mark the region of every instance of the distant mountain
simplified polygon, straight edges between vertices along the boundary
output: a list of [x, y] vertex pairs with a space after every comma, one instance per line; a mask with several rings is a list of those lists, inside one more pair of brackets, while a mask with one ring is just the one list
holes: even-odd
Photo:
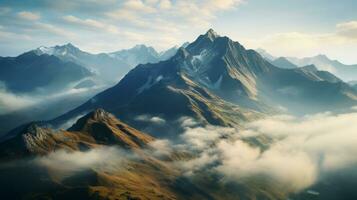
[[276, 57], [270, 54], [265, 50], [260, 48], [259, 48], [255, 50], [257, 51], [255, 52], [258, 52], [261, 56], [269, 61], [274, 61], [272, 60], [278, 59]]
[[119, 59], [124, 61], [131, 66], [135, 66], [139, 64], [154, 63], [158, 62], [159, 60], [159, 53], [152, 47], [148, 47], [144, 45], [136, 45], [136, 46], [130, 49], [121, 50], [116, 52], [110, 53], [109, 54], [111, 57]]
[[343, 82], [343, 81], [331, 73], [326, 71], [321, 71], [317, 69], [315, 65], [307, 65], [307, 66], [296, 68], [295, 69], [296, 72], [302, 73], [306, 76], [311, 78], [313, 80], [321, 81], [325, 81], [333, 83]]
[[52, 47], [40, 47], [31, 51], [35, 53], [35, 54], [40, 55], [46, 54], [55, 56], [65, 61], [70, 61], [76, 63], [85, 67], [93, 73], [95, 73], [102, 81], [111, 82], [116, 82], [130, 70], [133, 66], [122, 60], [114, 58], [105, 53], [97, 54], [92, 54], [81, 50], [70, 43], [60, 46], [59, 45]]
[[84, 104], [64, 115], [54, 120], [55, 123], [60, 123], [81, 114], [100, 107], [110, 111], [124, 121], [143, 130], [153, 123], [144, 124], [135, 120], [140, 115], [158, 116], [166, 120], [165, 129], [154, 133], [169, 135], [169, 128], [177, 129], [174, 122], [182, 116], [189, 116], [203, 123], [226, 126], [240, 125], [242, 121], [255, 119], [263, 113], [270, 113], [282, 106], [295, 113], [319, 112], [324, 110], [348, 108], [357, 102], [357, 93], [348, 85], [337, 80], [332, 74], [309, 69], [283, 69], [275, 67], [253, 50], [247, 50], [237, 42], [232, 41], [227, 37], [222, 37], [216, 34], [212, 29], [205, 34], [200, 36], [185, 48], [180, 48], [176, 54], [168, 60], [153, 64], [139, 65], [128, 73], [117, 85], [99, 94]]
[[283, 57], [280, 57], [272, 61], [269, 62], [272, 64], [280, 68], [293, 69], [298, 67], [298, 66], [290, 62], [290, 61]]
[[173, 56], [177, 52], [177, 47], [173, 47], [165, 51], [158, 53], [153, 47], [149, 47], [145, 45], [137, 45], [130, 49], [126, 49], [118, 51], [111, 53], [104, 53], [94, 54], [83, 51], [76, 47], [70, 43], [60, 46], [59, 45], [52, 47], [40, 47], [32, 51], [39, 55], [46, 54], [55, 56], [63, 60], [68, 61], [74, 62], [84, 66], [92, 72], [96, 74], [103, 81], [116, 82], [120, 80], [129, 70], [139, 64], [156, 63], [162, 60], [165, 60]]
[[93, 74], [85, 68], [75, 63], [67, 61], [64, 61], [54, 56], [48, 55], [38, 55], [33, 52], [29, 52], [15, 57], [0, 57], [0, 82], [2, 82], [7, 90], [14, 93], [25, 93], [46, 91], [50, 93], [57, 92], [67, 88], [72, 84], [77, 84], [84, 79], [92, 76]]
[[336, 60], [332, 60], [327, 57], [328, 56], [322, 55], [318, 55], [313, 57], [299, 58], [295, 58], [291, 57], [287, 58], [289, 61], [299, 66], [302, 66], [314, 64], [319, 70], [322, 70], [330, 72], [341, 78], [342, 80], [347, 81], [357, 80], [357, 65], [346, 65]]
[[176, 54], [178, 47], [173, 47], [165, 51], [159, 53], [152, 47], [144, 45], [136, 45], [136, 46], [130, 49], [126, 49], [111, 53], [109, 53], [110, 56], [124, 61], [133, 67], [138, 65], [139, 64], [156, 63], [160, 61], [169, 59], [171, 57]]
[[172, 47], [166, 50], [159, 53], [159, 59], [160, 61], [167, 60], [176, 54], [177, 51], [179, 47], [175, 46], [173, 47]]

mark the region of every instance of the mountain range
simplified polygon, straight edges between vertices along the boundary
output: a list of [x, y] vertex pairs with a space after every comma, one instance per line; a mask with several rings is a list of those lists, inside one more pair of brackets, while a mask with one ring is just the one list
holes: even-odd
[[119, 81], [129, 70], [139, 64], [151, 63], [155, 63], [172, 56], [176, 51], [178, 47], [173, 47], [165, 51], [158, 53], [154, 48], [143, 45], [136, 45], [135, 47], [118, 51], [111, 53], [104, 53], [94, 54], [83, 51], [76, 47], [70, 43], [60, 46], [59, 45], [52, 47], [40, 47], [31, 51], [40, 56], [44, 54], [53, 55], [65, 61], [70, 61], [76, 63], [85, 67], [93, 73], [97, 75], [102, 81], [111, 83]]
[[100, 93], [82, 105], [63, 115], [54, 120], [53, 123], [58, 124], [99, 107], [103, 108], [114, 114], [127, 123], [142, 130], [150, 130], [154, 124], [137, 119], [141, 116], [158, 117], [166, 119], [165, 128], [151, 131], [156, 134], [168, 135], [170, 127], [177, 131], [175, 124], [181, 117], [190, 117], [203, 124], [211, 124], [225, 126], [234, 126], [260, 117], [265, 114], [281, 112], [281, 108], [292, 113], [301, 114], [318, 112], [332, 108], [336, 110], [349, 108], [357, 102], [357, 94], [355, 90], [332, 74], [325, 71], [319, 71], [314, 65], [302, 68], [284, 69], [276, 67], [262, 57], [255, 50], [247, 50], [240, 44], [226, 37], [220, 36], [210, 29], [206, 34], [201, 35], [185, 48], [180, 48], [174, 56], [167, 60], [156, 63], [141, 64], [132, 70], [116, 85]]
[[[356, 80], [357, 74], [357, 65], [348, 65], [344, 64], [337, 60], [333, 60], [322, 54], [316, 56], [310, 57], [301, 58], [293, 57], [281, 57], [277, 58], [273, 56], [266, 51], [262, 49], [256, 50], [266, 59], [273, 64], [279, 67], [289, 66], [289, 68], [295, 67], [293, 66], [302, 67], [308, 65], [315, 65], [319, 70], [326, 71], [332, 73], [343, 80], [347, 82]], [[282, 65], [281, 63], [286, 63]]]
[[86, 52], [69, 43], [65, 45], [59, 45], [51, 47], [41, 47], [22, 54], [16, 57], [0, 57], [0, 95], [11, 96], [16, 96], [12, 98], [22, 98], [30, 102], [40, 99], [47, 99], [39, 105], [37, 104], [19, 109], [10, 109], [8, 103], [0, 98], [0, 120], [4, 122], [0, 124], [0, 135], [23, 123], [35, 120], [47, 120], [68, 111], [81, 104], [100, 91], [114, 84], [126, 74], [127, 72], [138, 64], [151, 62], [154, 63], [172, 56], [177, 51], [177, 47], [173, 47], [167, 50], [159, 53], [154, 48], [143, 45], [138, 45], [130, 49], [123, 50], [112, 53], [104, 53], [94, 54]]
[[85, 68], [75, 63], [62, 61], [62, 60], [55, 56], [47, 55], [38, 55], [32, 52], [28, 52], [15, 57], [0, 57], [0, 81], [3, 83], [6, 90], [16, 93], [25, 93], [47, 91], [54, 91], [63, 90], [79, 83], [86, 78], [90, 78], [93, 74]]
[[[158, 54], [153, 48], [139, 45], [131, 49], [105, 54], [92, 54], [84, 52], [70, 44], [48, 48], [42, 47], [14, 58], [1, 58], [8, 63], [36, 63], [27, 68], [25, 64], [17, 71], [42, 67], [38, 72], [48, 77], [46, 69], [56, 66], [58, 75], [66, 74], [60, 70], [79, 70], [81, 76], [68, 76], [64, 83], [77, 82], [71, 86], [78, 89], [92, 84], [84, 80], [103, 80], [110, 77], [111, 82], [120, 77], [122, 70], [130, 70], [119, 82], [83, 102], [72, 105], [73, 109], [50, 120], [35, 120], [17, 127], [0, 138], [0, 185], [2, 198], [9, 199], [190, 199], [224, 200], [243, 199], [252, 200], [319, 199], [319, 193], [311, 190], [292, 190], [286, 175], [279, 171], [277, 175], [266, 174], [282, 164], [272, 151], [273, 165], [267, 165], [266, 150], [284, 140], [267, 135], [255, 135], [248, 131], [237, 135], [249, 123], [271, 115], [291, 113], [297, 115], [313, 114], [327, 111], [342, 112], [357, 104], [357, 92], [354, 81], [348, 84], [340, 77], [313, 64], [301, 66], [293, 64], [288, 58], [267, 59], [255, 50], [247, 49], [239, 43], [210, 29], [191, 43]], [[342, 196], [344, 191], [351, 192], [354, 187], [343, 187], [344, 181], [332, 188], [324, 182], [310, 183], [315, 190], [322, 191], [321, 199], [337, 199], [329, 195], [335, 190]], [[244, 175], [236, 181], [226, 175], [230, 170], [229, 166], [240, 166], [248, 161], [248, 168], [258, 168], [256, 159], [263, 169], [256, 174], [245, 176], [245, 167], [236, 170], [242, 170]], [[61, 102], [69, 103], [71, 99], [64, 99], [50, 106], [57, 110]], [[35, 81], [37, 87], [55, 87], [56, 83], [40, 84]], [[243, 154], [233, 149], [232, 144], [238, 144]], [[60, 65], [41, 65], [49, 60]], [[30, 117], [33, 113], [29, 108], [25, 110]], [[350, 199], [354, 199], [354, 195], [345, 195]], [[48, 82], [61, 77], [54, 76]], [[309, 159], [302, 156], [304, 162]], [[226, 158], [232, 156], [233, 160]]]
[[[288, 194], [284, 191], [279, 191], [271, 187], [252, 183], [247, 185], [233, 185], [220, 180], [221, 178], [202, 173], [194, 178], [186, 177], [176, 165], [181, 162], [186, 162], [195, 158], [193, 154], [185, 150], [179, 150], [163, 152], [156, 145], [161, 143], [156, 138], [135, 129], [117, 119], [111, 114], [101, 109], [97, 109], [80, 118], [69, 130], [54, 130], [42, 124], [31, 123], [18, 128], [11, 137], [0, 143], [0, 163], [8, 162], [8, 165], [0, 165], [0, 185], [2, 189], [2, 198], [24, 199], [102, 199], [208, 199], [212, 200], [256, 198], [263, 198], [268, 200], [277, 199], [285, 199]], [[235, 191], [234, 188], [238, 188], [240, 192]]]

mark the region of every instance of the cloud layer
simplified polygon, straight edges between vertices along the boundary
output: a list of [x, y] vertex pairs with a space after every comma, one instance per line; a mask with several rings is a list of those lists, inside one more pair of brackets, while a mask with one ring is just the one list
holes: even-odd
[[182, 137], [183, 143], [169, 146], [174, 146], [178, 149], [188, 149], [199, 154], [194, 159], [177, 163], [183, 174], [190, 177], [202, 173], [215, 173], [223, 175], [223, 179], [228, 182], [247, 183], [253, 180], [265, 178], [268, 184], [284, 189], [288, 192], [296, 192], [309, 187], [320, 181], [322, 177], [326, 177], [357, 165], [357, 127], [353, 124], [357, 119], [357, 112], [342, 114], [322, 113], [298, 118], [291, 116], [276, 116], [250, 123], [241, 131], [218, 127], [207, 127], [187, 128]]

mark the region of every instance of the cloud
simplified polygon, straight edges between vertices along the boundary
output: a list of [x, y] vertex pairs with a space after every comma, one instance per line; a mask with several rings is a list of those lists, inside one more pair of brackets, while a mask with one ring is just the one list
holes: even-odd
[[157, 139], [152, 142], [151, 142], [147, 145], [151, 148], [152, 152], [151, 151], [152, 155], [161, 158], [159, 157], [170, 156], [173, 151], [173, 145], [170, 140], [164, 139]]
[[181, 138], [190, 148], [197, 149], [201, 150], [208, 147], [213, 144], [220, 138], [229, 135], [233, 134], [236, 130], [233, 128], [227, 128], [211, 126], [205, 126], [207, 127], [186, 128], [185, 132], [180, 136]]
[[[308, 57], [313, 55], [322, 53], [331, 55], [332, 57], [349, 57], [353, 58], [354, 55], [346, 55], [346, 48], [349, 51], [353, 49], [356, 44], [357, 40], [357, 21], [350, 21], [346, 22], [342, 22], [335, 25], [335, 31], [318, 33], [296, 32], [287, 32], [277, 33], [271, 34], [259, 39], [247, 38], [242, 40], [251, 48], [259, 48], [261, 47], [275, 55], [283, 56], [304, 57]], [[344, 52], [344, 56], [342, 56], [342, 52]]]
[[348, 22], [340, 23], [336, 25], [337, 29], [337, 33], [339, 36], [347, 38], [351, 40], [356, 41], [357, 39], [357, 21], [350, 21]]
[[110, 171], [117, 169], [125, 164], [126, 159], [131, 158], [131, 154], [128, 153], [115, 147], [101, 147], [82, 152], [78, 151], [74, 152], [69, 152], [62, 150], [56, 151], [45, 156], [35, 158], [33, 162], [40, 166], [44, 166], [52, 170], [56, 170], [56, 176], [61, 176], [65, 178], [81, 171], [89, 169]]
[[112, 34], [119, 34], [121, 33], [118, 28], [118, 27], [113, 25], [104, 23], [96, 20], [90, 19], [81, 19], [77, 17], [70, 15], [63, 17], [64, 21], [68, 23], [86, 28], [88, 28], [92, 30], [96, 30], [100, 29]]
[[135, 120], [144, 122], [148, 122], [158, 125], [162, 125], [166, 123], [166, 120], [162, 118], [157, 116], [144, 115], [140, 115], [136, 117]]
[[41, 18], [40, 14], [26, 11], [22, 11], [24, 12], [19, 12], [18, 14], [18, 18], [19, 16], [22, 20], [23, 19], [31, 21], [35, 21], [40, 19]]
[[32, 106], [36, 104], [36, 99], [27, 96], [17, 95], [10, 92], [8, 92], [5, 90], [0, 89], [0, 115], [26, 108]]
[[350, 113], [334, 114], [329, 112], [297, 117], [286, 115], [274, 116], [247, 124], [242, 130], [230, 129], [219, 127], [209, 127], [188, 128], [182, 135], [182, 144], [173, 147], [177, 149], [190, 149], [197, 156], [187, 161], [181, 161], [177, 163], [183, 174], [190, 177], [202, 173], [217, 173], [223, 175], [223, 181], [228, 182], [248, 183], [256, 179], [265, 180], [264, 184], [268, 184], [287, 192], [297, 192], [311, 186], [320, 181], [322, 177], [327, 177], [339, 172], [357, 165], [357, 160], [355, 156], [357, 152], [356, 138], [357, 128], [354, 123], [357, 119], [357, 114], [352, 108]]
[[295, 192], [305, 188], [315, 183], [317, 176], [317, 169], [315, 164], [306, 153], [298, 152], [294, 153], [281, 151], [271, 150], [261, 153], [259, 148], [255, 148], [239, 140], [232, 143], [222, 141], [218, 144], [218, 148], [221, 155], [222, 164], [217, 167], [217, 171], [225, 175], [226, 179], [232, 181], [244, 182], [246, 180], [262, 177], [267, 177], [271, 179], [271, 183], [285, 189], [289, 192]]
[[37, 90], [33, 92], [29, 93], [22, 93], [18, 94], [7, 90], [5, 86], [0, 81], [0, 114], [5, 114], [26, 109], [41, 109], [48, 108], [48, 106], [54, 107], [54, 106], [59, 104], [59, 101], [65, 100], [69, 103], [72, 98], [77, 100], [79, 99], [83, 99], [83, 101], [90, 97], [94, 94], [104, 89], [109, 86], [101, 85], [97, 85], [93, 87], [89, 88], [81, 88], [77, 89], [72, 87], [77, 84], [73, 83], [68, 85], [68, 87], [60, 91], [49, 91], [42, 88], [37, 88]]
[[81, 118], [85, 115], [84, 113], [79, 115], [78, 115], [72, 118], [61, 124], [57, 127], [57, 129], [61, 129], [66, 130], [71, 127]]

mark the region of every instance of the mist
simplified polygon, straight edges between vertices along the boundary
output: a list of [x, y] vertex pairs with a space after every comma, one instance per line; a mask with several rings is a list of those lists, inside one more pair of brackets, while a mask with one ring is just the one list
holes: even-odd
[[[0, 136], [5, 134], [12, 129], [25, 123], [32, 121], [45, 120], [49, 120], [60, 115], [65, 113], [83, 103], [101, 91], [108, 87], [103, 85], [101, 86], [96, 86], [89, 88], [84, 88], [76, 89], [74, 88], [47, 94], [45, 93], [35, 93], [18, 94], [7, 91], [5, 88], [0, 89], [0, 120], [3, 122], [0, 126]], [[64, 124], [64, 127], [70, 127], [70, 124]]]
[[33, 160], [34, 165], [45, 167], [56, 172], [56, 176], [59, 176], [60, 179], [68, 177], [89, 169], [95, 170], [108, 171], [113, 171], [125, 165], [127, 159], [134, 159], [134, 157], [128, 152], [116, 147], [99, 147], [85, 151], [81, 151], [71, 152], [60, 150], [53, 152], [45, 156], [37, 157]]
[[175, 164], [182, 172], [183, 176], [192, 177], [205, 173], [212, 173], [222, 176], [222, 182], [248, 183], [254, 180], [261, 179], [268, 180], [267, 184], [273, 185], [286, 191], [295, 193], [308, 188], [320, 182], [327, 177], [331, 177], [357, 166], [357, 128], [354, 124], [357, 120], [357, 111], [353, 108], [349, 113], [335, 114], [329, 112], [297, 117], [286, 115], [274, 116], [249, 123], [242, 129], [209, 126], [205, 127], [190, 127], [183, 123], [185, 131], [181, 136], [181, 142], [167, 141], [162, 141], [158, 148], [158, 152], [167, 152], [169, 146], [179, 151], [189, 150], [195, 154], [194, 158], [187, 161], [179, 161]]

